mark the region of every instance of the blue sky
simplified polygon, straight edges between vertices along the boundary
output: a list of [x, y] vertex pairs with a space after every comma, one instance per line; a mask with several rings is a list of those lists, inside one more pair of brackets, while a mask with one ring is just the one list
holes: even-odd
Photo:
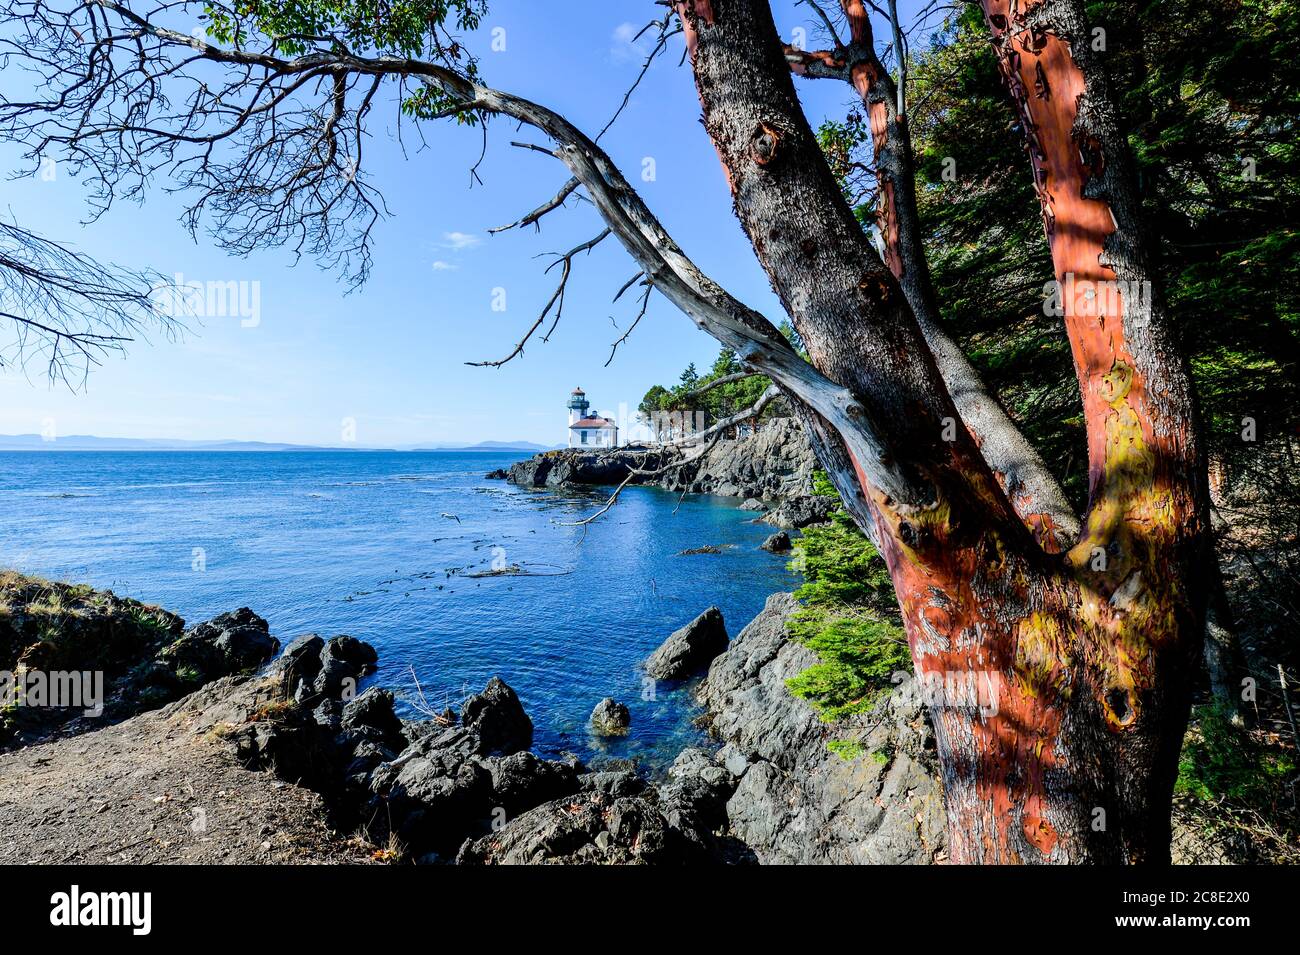
[[[601, 230], [588, 204], [574, 204], [545, 218], [542, 230], [488, 236], [485, 230], [512, 221], [553, 194], [568, 176], [558, 162], [508, 145], [521, 137], [510, 123], [492, 123], [480, 184], [470, 188], [469, 170], [482, 148], [479, 133], [442, 123], [429, 130], [426, 149], [410, 138], [406, 157], [392, 139], [395, 112], [376, 112], [365, 164], [394, 214], [377, 227], [373, 270], [367, 286], [349, 295], [333, 275], [275, 249], [234, 259], [201, 235], [193, 242], [178, 221], [183, 203], [158, 186], [144, 205], [119, 204], [105, 217], [85, 227], [85, 196], [76, 180], [58, 169], [52, 182], [35, 176], [6, 182], [5, 206], [20, 224], [104, 260], [197, 281], [258, 282], [261, 309], [255, 327], [235, 317], [207, 318], [181, 339], [133, 343], [123, 358], [110, 357], [75, 394], [46, 382], [40, 366], [0, 372], [0, 433], [32, 433], [52, 425], [57, 434], [342, 443], [345, 420], [355, 423], [355, 441], [362, 446], [490, 440], [564, 441], [567, 394], [579, 384], [600, 411], [636, 404], [651, 384], [672, 382], [689, 361], [706, 367], [718, 346], [663, 299], [653, 296], [649, 313], [607, 368], [610, 346], [636, 312], [631, 294], [611, 305], [612, 295], [636, 270], [612, 238], [575, 264], [561, 324], [548, 344], [535, 340], [523, 356], [498, 369], [468, 367], [464, 362], [504, 357], [555, 288], [538, 254], [569, 248]], [[686, 251], [708, 272], [749, 304], [779, 319], [779, 307], [730, 209], [730, 198], [715, 154], [699, 123], [699, 106], [678, 36], [669, 54], [659, 59], [604, 143]], [[496, 0], [479, 44], [485, 81], [556, 107], [590, 133], [604, 125], [639, 69], [643, 55], [627, 38], [661, 9], [647, 0], [586, 2], [586, 16], [556, 15], [556, 3]], [[852, 91], [842, 84], [798, 82], [811, 119], [843, 115]], [[823, 45], [806, 7], [775, 0], [777, 23], [787, 37], [802, 26], [812, 47]], [[487, 32], [504, 27], [506, 51], [486, 52]], [[638, 181], [647, 156], [654, 161], [654, 182]], [[18, 154], [0, 150], [0, 166], [15, 167]], [[492, 309], [496, 289], [505, 289], [505, 311]]]

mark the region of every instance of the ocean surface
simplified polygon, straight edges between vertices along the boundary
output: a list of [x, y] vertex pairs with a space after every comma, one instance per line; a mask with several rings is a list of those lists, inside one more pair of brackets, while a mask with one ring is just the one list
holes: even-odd
[[[498, 674], [517, 691], [536, 726], [535, 749], [548, 756], [569, 752], [595, 764], [610, 758], [637, 758], [649, 772], [660, 772], [682, 746], [701, 741], [688, 688], [662, 685], [646, 700], [638, 665], [668, 634], [714, 603], [722, 610], [732, 637], [759, 611], [769, 593], [796, 586], [784, 559], [757, 549], [772, 528], [752, 521], [736, 499], [678, 495], [651, 488], [627, 488], [614, 508], [587, 527], [563, 526], [597, 511], [609, 489], [574, 492], [532, 491], [482, 477], [524, 456], [519, 452], [0, 452], [0, 566], [100, 587], [163, 606], [193, 623], [244, 605], [265, 617], [282, 644], [303, 633], [348, 633], [373, 643], [380, 651], [380, 671], [367, 680], [391, 687], [405, 700], [454, 705]], [[593, 739], [586, 728], [592, 707], [608, 694], [632, 710], [632, 734], [614, 742]], [[680, 555], [681, 551], [708, 545], [723, 548], [720, 554]], [[474, 576], [515, 565], [528, 575]]]

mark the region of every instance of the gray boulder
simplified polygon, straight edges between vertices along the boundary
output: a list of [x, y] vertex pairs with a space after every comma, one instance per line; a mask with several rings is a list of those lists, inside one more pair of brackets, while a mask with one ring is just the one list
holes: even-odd
[[790, 498], [781, 503], [779, 507], [764, 516], [761, 521], [786, 529], [797, 529], [828, 521], [832, 512], [840, 505], [838, 499], [819, 495], [810, 495]]
[[769, 536], [759, 547], [764, 550], [774, 553], [785, 553], [791, 551], [792, 547], [792, 542], [788, 533], [784, 531], [779, 531]]
[[333, 658], [342, 661], [360, 672], [368, 672], [377, 663], [378, 654], [373, 646], [349, 635], [336, 635], [327, 641], [322, 653], [322, 659]]
[[[374, 670], [379, 655], [371, 645], [348, 635], [339, 635], [331, 638], [321, 646], [314, 676], [309, 681], [305, 679], [297, 685], [294, 697], [302, 702], [309, 702], [320, 697], [338, 697], [350, 683], [354, 690], [357, 679]], [[295, 645], [302, 641], [304, 646], [292, 661], [286, 653], [284, 666], [299, 668], [305, 673], [310, 671], [309, 654], [318, 639], [299, 638]]]
[[469, 697], [462, 708], [461, 719], [462, 725], [475, 731], [480, 741], [480, 752], [484, 755], [491, 753], [506, 755], [531, 747], [533, 733], [533, 725], [514, 690], [498, 677], [492, 677], [482, 693]]
[[630, 770], [588, 772], [579, 777], [579, 788], [585, 792], [601, 792], [613, 797], [637, 796], [647, 791], [649, 784], [634, 772]]
[[715, 606], [709, 608], [685, 626], [673, 633], [646, 661], [645, 668], [648, 675], [656, 679], [683, 679], [701, 670], [715, 657], [727, 649], [728, 639], [722, 612]]
[[189, 629], [174, 643], [160, 651], [158, 657], [178, 674], [184, 683], [201, 684], [229, 675], [251, 671], [268, 662], [279, 649], [279, 641], [269, 634], [267, 622], [247, 607], [224, 613]]
[[577, 765], [542, 760], [527, 751], [534, 728], [512, 688], [495, 676], [481, 693], [468, 698], [458, 719], [446, 717], [426, 724], [420, 733], [403, 726], [401, 737], [414, 740], [394, 758], [377, 765], [369, 775], [369, 817], [377, 821], [376, 827], [389, 826], [405, 844], [420, 851], [450, 854], [470, 835], [487, 831], [501, 809], [513, 814], [577, 789]]
[[304, 689], [303, 698], [340, 695], [347, 681], [356, 679], [359, 674], [352, 666], [337, 658], [322, 655], [320, 668], [310, 686], [310, 692], [306, 692], [307, 684], [303, 684]]
[[377, 687], [371, 687], [342, 707], [340, 722], [341, 728], [348, 730], [370, 729], [385, 737], [400, 738], [403, 724], [394, 711], [395, 697], [391, 691]]
[[325, 644], [324, 640], [316, 634], [307, 634], [294, 639], [287, 647], [277, 663], [285, 684], [292, 696], [301, 685], [311, 686], [321, 668], [321, 657]]
[[508, 818], [546, 802], [552, 801], [577, 792], [579, 788], [578, 775], [579, 765], [574, 763], [545, 760], [527, 750], [504, 757], [493, 757], [482, 761], [491, 775], [492, 799], [493, 805], [504, 810]]
[[594, 732], [600, 736], [622, 736], [628, 733], [631, 720], [630, 712], [627, 706], [606, 696], [596, 705], [591, 716], [590, 722]]
[[599, 791], [590, 792], [543, 804], [515, 818], [495, 832], [476, 840], [467, 840], [457, 855], [456, 863], [472, 865], [507, 864], [673, 864], [691, 859], [690, 843], [674, 830], [651, 800], [634, 797], [614, 797]]

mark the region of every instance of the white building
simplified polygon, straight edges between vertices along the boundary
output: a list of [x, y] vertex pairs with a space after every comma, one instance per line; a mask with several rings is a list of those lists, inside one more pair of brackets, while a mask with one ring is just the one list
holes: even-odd
[[610, 448], [618, 445], [618, 427], [614, 420], [589, 412], [590, 406], [581, 388], [575, 388], [567, 404], [569, 411], [569, 436], [568, 447], [573, 448]]

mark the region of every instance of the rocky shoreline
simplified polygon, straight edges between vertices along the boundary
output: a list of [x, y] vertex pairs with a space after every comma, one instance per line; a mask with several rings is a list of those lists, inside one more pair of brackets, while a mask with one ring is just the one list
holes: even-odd
[[[380, 660], [374, 646], [348, 635], [302, 635], [283, 648], [260, 616], [244, 607], [187, 629], [173, 613], [90, 589], [9, 575], [0, 578], [0, 669], [103, 670], [108, 701], [98, 718], [70, 710], [0, 710], [0, 861], [409, 862], [428, 864], [931, 864], [945, 861], [946, 825], [933, 733], [911, 675], [896, 674], [895, 688], [873, 711], [828, 724], [786, 684], [819, 660], [790, 634], [786, 625], [799, 606], [792, 594], [778, 593], [732, 638], [718, 609], [708, 608], [671, 635], [641, 664], [656, 693], [692, 694], [713, 746], [684, 748], [662, 778], [648, 778], [631, 765], [586, 766], [574, 756], [551, 760], [533, 752], [533, 722], [513, 689], [497, 677], [453, 711], [415, 705], [421, 719], [402, 719], [394, 690], [375, 684], [356, 692]], [[777, 421], [758, 434], [724, 445], [655, 483], [674, 491], [730, 494], [781, 527], [802, 527], [824, 519], [828, 502], [812, 493], [813, 458], [795, 424]], [[649, 456], [678, 453], [622, 449], [606, 452], [552, 451], [518, 463], [504, 476], [526, 488], [617, 483]], [[1223, 862], [1223, 852], [1176, 824], [1176, 860]], [[608, 697], [591, 714], [597, 736], [628, 732], [628, 707]], [[167, 803], [183, 797], [185, 811], [222, 819], [216, 831], [187, 825]], [[781, 533], [763, 545], [788, 550], [789, 536]]]
[[[697, 447], [626, 447], [600, 450], [566, 449], [543, 452], [485, 476], [531, 489], [564, 487], [569, 485], [616, 486], [635, 470], [661, 472], [651, 476], [633, 475], [631, 483], [658, 487], [678, 493], [709, 494], [740, 498], [766, 522], [789, 530], [826, 520], [835, 505], [835, 500], [814, 494], [813, 475], [819, 465], [799, 423], [788, 417], [767, 421], [759, 431], [735, 439], [721, 440], [696, 460]], [[689, 463], [663, 471], [666, 465], [682, 461]]]
[[[192, 775], [244, 770], [243, 791], [255, 805], [301, 793], [295, 805], [318, 797], [322, 845], [354, 832], [378, 860], [465, 864], [564, 863], [930, 862], [942, 856], [943, 822], [928, 733], [919, 706], [898, 692], [876, 723], [834, 727], [834, 735], [852, 734], [874, 758], [843, 759], [826, 749], [833, 732], [807, 704], [784, 691], [784, 680], [811, 663], [811, 653], [787, 637], [785, 622], [797, 605], [789, 594], [779, 594], [731, 641], [717, 609], [708, 610], [669, 637], [645, 663], [660, 692], [694, 693], [720, 749], [687, 748], [662, 779], [647, 779], [630, 768], [590, 768], [573, 758], [546, 759], [531, 751], [533, 724], [512, 688], [496, 677], [458, 708], [411, 721], [397, 717], [395, 693], [379, 685], [353, 692], [379, 658], [373, 646], [349, 636], [302, 635], [266, 664], [280, 646], [262, 619], [246, 607], [182, 631], [180, 618], [164, 617], [169, 644], [146, 647], [154, 656], [118, 677], [118, 698], [140, 700], [131, 690], [164, 660], [185, 659], [205, 685], [159, 708], [162, 697], [147, 698], [135, 716], [120, 708], [109, 727], [84, 718], [62, 725], [45, 725], [45, 742], [31, 728], [10, 738], [9, 752], [0, 755], [0, 838], [21, 826], [23, 846], [32, 859], [91, 858], [106, 845], [134, 844], [129, 805], [192, 786]], [[187, 761], [184, 780], [166, 778], [167, 758], [120, 783], [131, 788], [118, 807], [97, 808], [73, 825], [31, 825], [23, 805], [59, 801], [41, 782], [67, 787], [82, 779], [81, 768], [132, 742], [146, 761], [151, 737], [160, 755], [174, 744], [187, 746], [212, 746], [210, 758]], [[229, 847], [178, 846], [189, 838], [183, 831], [166, 845], [223, 861], [249, 861]], [[618, 715], [617, 701], [603, 701], [598, 711]], [[159, 840], [154, 820], [143, 841]], [[79, 662], [65, 646], [64, 664]], [[357, 857], [355, 837], [344, 854]], [[114, 607], [111, 594], [95, 600]]]

